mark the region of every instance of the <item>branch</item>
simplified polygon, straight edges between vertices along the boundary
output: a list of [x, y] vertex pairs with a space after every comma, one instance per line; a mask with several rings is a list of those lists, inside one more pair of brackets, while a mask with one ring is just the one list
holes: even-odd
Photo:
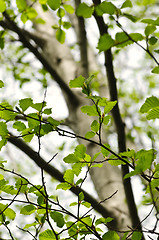
[[159, 62], [158, 61], [152, 53], [152, 51], [151, 53], [148, 47], [147, 48], [143, 47], [140, 43], [137, 42], [139, 41], [136, 41], [129, 35], [127, 31], [125, 31], [121, 24], [120, 25], [119, 21], [114, 19], [117, 24], [118, 27], [127, 35], [129, 39], [137, 45], [143, 50], [153, 59], [155, 63], [159, 66]]
[[[57, 180], [61, 182], [64, 182], [63, 174], [57, 169], [51, 165], [46, 162], [43, 158], [22, 140], [14, 137], [12, 134], [8, 141], [18, 148], [33, 160], [39, 167], [43, 169], [51, 176]], [[112, 213], [104, 207], [103, 207], [101, 203], [100, 203], [88, 193], [80, 188], [81, 187], [75, 186], [77, 187], [73, 187], [69, 190], [73, 193], [78, 196], [81, 191], [83, 192], [85, 197], [85, 201], [89, 202], [94, 209], [104, 217], [107, 217], [112, 215]], [[111, 228], [115, 226], [115, 222], [113, 220], [110, 224]]]
[[[97, 80], [99, 83], [99, 90], [100, 96], [103, 96], [107, 98], [109, 94], [107, 84], [105, 80], [105, 76], [103, 72], [101, 70], [100, 65], [97, 59], [96, 54], [92, 46], [90, 46], [88, 39], [87, 41], [85, 40], [86, 41], [87, 51], [88, 65], [89, 63], [88, 69], [87, 71], [92, 74], [97, 73]], [[72, 25], [72, 27], [76, 35], [78, 36], [80, 31], [79, 28], [79, 27], [81, 28], [82, 27], [78, 25], [80, 24], [79, 23], [76, 15], [75, 13], [73, 14], [69, 14], [68, 16], [70, 21]], [[85, 41], [83, 39], [82, 41], [83, 37], [82, 37], [81, 42]], [[83, 55], [84, 57], [84, 61], [85, 59], [85, 55]], [[82, 60], [82, 55], [81, 57], [81, 62]], [[80, 39], [77, 40], [80, 42]], [[83, 45], [79, 47], [83, 47]], [[84, 48], [83, 51], [84, 53]], [[86, 50], [85, 53], [86, 55]], [[79, 72], [81, 71], [76, 71]]]
[[[60, 118], [58, 119], [57, 117], [55, 120], [60, 122], [60, 126], [66, 126], [72, 128], [70, 127], [73, 123], [73, 121], [72, 121], [68, 118], [63, 119], [62, 117], [62, 119]], [[24, 115], [18, 114], [15, 116], [15, 120], [20, 120], [27, 121], [27, 115]], [[48, 122], [48, 118], [47, 117], [43, 117], [43, 122], [46, 122], [44, 123]]]
[[[84, 18], [82, 17], [78, 17], [77, 15], [78, 25], [78, 32], [77, 37], [78, 35], [78, 41], [80, 49], [80, 54], [81, 60], [80, 62], [81, 66], [81, 70], [80, 74], [86, 77], [87, 79], [89, 75], [89, 71], [88, 66], [89, 66], [88, 61], [88, 53], [87, 40], [85, 26]], [[75, 0], [76, 10], [78, 6], [81, 2], [81, 0]]]
[[[113, 61], [111, 49], [108, 50], [104, 52], [105, 61], [105, 65], [108, 82], [109, 86], [109, 90], [111, 101], [115, 101], [116, 100], [118, 101], [118, 96], [116, 80], [115, 73], [114, 75]], [[126, 179], [123, 179], [123, 182], [127, 201], [130, 214], [133, 226], [134, 227], [138, 226], [139, 231], [140, 230], [142, 229], [138, 215], [136, 206], [132, 189], [130, 178]], [[123, 152], [126, 151], [126, 144], [125, 129], [125, 125], [122, 120], [119, 108], [118, 102], [115, 106], [112, 111], [112, 114], [115, 124], [118, 137], [118, 144], [119, 152]], [[105, 23], [103, 17], [97, 16], [96, 12], [95, 14], [94, 12], [94, 16], [98, 26], [100, 34], [101, 35], [108, 33], [108, 27]], [[129, 174], [129, 169], [128, 165], [122, 165], [122, 170], [123, 178], [128, 172]], [[100, 3], [100, 1], [98, 0], [93, 0], [93, 3], [96, 5]]]
[[[10, 26], [10, 29], [19, 35], [19, 39], [23, 44], [24, 46], [30, 50], [41, 63], [44, 67], [51, 75], [56, 81], [59, 85], [65, 94], [69, 96], [71, 99], [71, 103], [73, 106], [77, 106], [79, 103], [78, 99], [75, 94], [71, 91], [69, 87], [63, 80], [57, 72], [46, 59], [38, 50], [38, 49], [31, 44], [29, 40], [25, 35], [23, 30], [17, 26], [15, 22], [11, 20], [9, 16], [4, 12], [3, 14], [8, 23], [8, 26]], [[4, 25], [4, 22], [0, 22], [0, 24], [3, 28]]]

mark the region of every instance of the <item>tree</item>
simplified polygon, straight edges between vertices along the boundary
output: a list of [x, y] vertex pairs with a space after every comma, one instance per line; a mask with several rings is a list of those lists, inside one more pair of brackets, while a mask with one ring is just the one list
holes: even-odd
[[[4, 60], [9, 56], [10, 63], [8, 69], [15, 79], [19, 81], [21, 89], [25, 88], [25, 84], [36, 78], [43, 86], [43, 98], [42, 102], [37, 102], [31, 97], [19, 98], [17, 103], [11, 103], [9, 99], [1, 102], [0, 107], [0, 133], [1, 137], [0, 146], [3, 150], [10, 143], [23, 152], [40, 167], [42, 184], [38, 185], [30, 181], [21, 173], [7, 169], [3, 160], [1, 162], [1, 201], [7, 201], [7, 204], [0, 203], [1, 215], [1, 226], [5, 227], [11, 239], [15, 238], [10, 226], [10, 220], [14, 220], [16, 214], [13, 205], [17, 203], [21, 204], [20, 213], [24, 215], [34, 215], [34, 221], [24, 227], [19, 227], [21, 231], [27, 232], [35, 239], [84, 239], [91, 234], [97, 239], [144, 239], [144, 232], [152, 239], [150, 232], [156, 237], [158, 220], [158, 167], [156, 156], [155, 142], [157, 141], [157, 129], [148, 123], [144, 114], [141, 118], [141, 114], [132, 112], [130, 104], [134, 106], [136, 112], [147, 113], [147, 120], [159, 118], [158, 111], [159, 101], [157, 97], [151, 96], [137, 106], [137, 91], [128, 92], [124, 85], [116, 75], [120, 71], [124, 71], [123, 63], [119, 58], [135, 45], [141, 50], [141, 56], [149, 56], [146, 61], [150, 63], [153, 75], [151, 79], [148, 91], [155, 89], [155, 74], [159, 73], [159, 64], [157, 60], [158, 49], [158, 37], [157, 28], [159, 20], [146, 15], [147, 3], [138, 3], [139, 11], [134, 15], [136, 1], [132, 2], [128, 0], [118, 3], [96, 0], [90, 2], [77, 0], [72, 1], [48, 0], [31, 1], [17, 0], [15, 3], [7, 0], [0, 0], [1, 19], [0, 24], [2, 28], [0, 43]], [[56, 157], [56, 153], [49, 161], [41, 156], [42, 140], [44, 136], [49, 136], [50, 133], [57, 133], [61, 136], [76, 139], [78, 143], [73, 152], [63, 158], [64, 162], [70, 165], [63, 175], [52, 163]], [[144, 227], [145, 219], [151, 215], [151, 210], [144, 219], [139, 219], [131, 183], [131, 177], [138, 175], [142, 178], [145, 191], [149, 196], [144, 201], [150, 204], [155, 212], [155, 223], [152, 231]], [[47, 107], [46, 101], [48, 82], [52, 85], [56, 82], [61, 90], [68, 108], [69, 116], [62, 121], [53, 117], [51, 109]], [[77, 196], [77, 200], [70, 205], [77, 207], [77, 213], [62, 205], [58, 199], [48, 193], [44, 175], [45, 171], [60, 182], [56, 189], [71, 191]], [[98, 201], [82, 188], [89, 173], [99, 197]], [[92, 47], [89, 37], [89, 27], [96, 25], [99, 37], [96, 45]], [[152, 145], [148, 151], [142, 142], [145, 134]], [[8, 184], [3, 173], [13, 175], [14, 184]], [[98, 50], [97, 55], [103, 54], [104, 62], [101, 68], [96, 56], [96, 49]], [[135, 140], [131, 129], [125, 130], [128, 119], [133, 126], [135, 133]], [[91, 214], [92, 208], [103, 216], [97, 219]], [[107, 232], [101, 233], [98, 224], [109, 227]], [[145, 128], [138, 127], [134, 120], [136, 116]], [[37, 139], [38, 146], [35, 150], [31, 144], [33, 139]], [[86, 169], [83, 179], [79, 176], [83, 168]], [[115, 131], [117, 138], [112, 144], [111, 139]], [[77, 51], [80, 56], [78, 60], [72, 55]], [[77, 37], [71, 46], [71, 39], [73, 34]], [[0, 84], [1, 88], [5, 87], [5, 78]], [[131, 147], [141, 140], [140, 146]], [[85, 206], [88, 210], [81, 211], [81, 206]], [[131, 150], [126, 146], [129, 140]], [[141, 69], [145, 62], [140, 61]], [[154, 7], [158, 3], [154, 3], [149, 6]], [[37, 67], [37, 60], [42, 64]], [[118, 60], [118, 67], [113, 66]], [[142, 101], [147, 96], [140, 96]], [[114, 147], [117, 141], [118, 150]], [[130, 34], [128, 28], [133, 29]], [[88, 19], [93, 22], [88, 24]], [[141, 27], [137, 26], [141, 21]], [[23, 195], [25, 199], [19, 199]], [[46, 229], [44, 223], [48, 224]]]

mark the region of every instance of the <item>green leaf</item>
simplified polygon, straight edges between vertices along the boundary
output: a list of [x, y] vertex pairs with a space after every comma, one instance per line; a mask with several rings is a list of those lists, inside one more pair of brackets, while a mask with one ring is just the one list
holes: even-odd
[[152, 73], [159, 74], [159, 66], [156, 66], [152, 71]]
[[103, 235], [102, 238], [104, 240], [111, 240], [109, 239], [114, 240], [119, 240], [120, 238], [118, 234], [114, 231], [109, 231]]
[[[85, 216], [87, 217], [82, 218], [82, 221], [86, 224], [91, 227], [92, 225], [92, 220], [90, 216]], [[79, 222], [79, 225], [84, 226], [82, 225], [84, 224]]]
[[4, 179], [4, 177], [1, 173], [0, 176], [0, 181]]
[[21, 21], [25, 24], [28, 20], [28, 18], [26, 12], [22, 12], [21, 17]]
[[65, 12], [63, 8], [59, 8], [57, 12], [57, 16], [60, 18], [64, 17], [65, 16]]
[[145, 31], [144, 31], [147, 38], [150, 34], [151, 34], [156, 30], [156, 26], [152, 25], [148, 25], [147, 27], [146, 25]]
[[147, 117], [148, 120], [159, 118], [159, 107], [155, 107], [157, 108], [154, 108], [148, 112]]
[[117, 34], [116, 32], [115, 41], [115, 46], [118, 47], [123, 47], [134, 43], [134, 41], [136, 42], [141, 41], [145, 38], [141, 35], [143, 34], [137, 33], [133, 33], [129, 34], [129, 37], [126, 33], [122, 32], [118, 32]]
[[97, 102], [99, 106], [105, 107], [106, 106], [108, 102], [107, 98], [102, 97], [102, 99], [100, 96], [99, 99], [98, 97], [96, 101], [95, 101], [97, 105]]
[[116, 105], [117, 101], [111, 101], [109, 102], [108, 102], [104, 109], [104, 113], [106, 114], [110, 112], [114, 107]]
[[80, 75], [79, 77], [72, 80], [70, 80], [69, 85], [70, 88], [78, 88], [83, 87], [85, 79], [84, 77]]
[[4, 84], [2, 80], [0, 80], [0, 88], [3, 88], [4, 86]]
[[99, 152], [95, 153], [92, 159], [92, 162], [96, 160], [96, 159], [100, 154], [102, 152]]
[[46, 4], [47, 2], [47, 0], [39, 0], [39, 3], [42, 4]]
[[79, 157], [74, 154], [70, 154], [64, 158], [63, 161], [66, 163], [75, 163], [79, 162]]
[[31, 129], [36, 127], [39, 126], [40, 122], [38, 113], [32, 113], [28, 114], [26, 118], [27, 118], [29, 128]]
[[52, 113], [52, 109], [50, 108], [46, 108], [43, 112], [44, 114], [49, 115]]
[[44, 204], [41, 206], [45, 208], [38, 208], [37, 210], [37, 214], [40, 214], [45, 215], [46, 213], [46, 204]]
[[14, 220], [16, 216], [16, 214], [14, 210], [10, 208], [7, 208], [4, 213], [6, 216], [12, 220]]
[[101, 36], [100, 37], [98, 44], [97, 49], [99, 49], [100, 53], [102, 51], [106, 51], [112, 47], [113, 47], [115, 42], [114, 41], [109, 34], [105, 33], [107, 34], [105, 34]]
[[36, 18], [38, 14], [37, 13], [35, 9], [33, 8], [28, 8], [26, 12], [28, 19], [32, 20], [32, 19]]
[[[154, 189], [159, 186], [159, 179], [153, 179], [151, 180], [150, 185], [151, 185], [151, 189]], [[148, 191], [148, 189], [147, 189], [147, 192], [150, 192], [150, 191]], [[152, 190], [151, 191], [152, 191]]]
[[90, 18], [92, 16], [93, 12], [93, 8], [88, 6], [86, 3], [80, 3], [78, 7], [77, 8], [76, 12], [77, 16], [79, 16], [85, 18]]
[[126, 240], [129, 233], [130, 232], [126, 232], [122, 235], [124, 236], [120, 239], [122, 240]]
[[4, 122], [0, 122], [0, 136], [4, 137], [8, 136], [8, 132], [6, 123]]
[[102, 218], [97, 219], [95, 223], [96, 226], [100, 224], [106, 223], [105, 224], [112, 221], [114, 219], [110, 217], [105, 218], [101, 217]]
[[5, 41], [4, 43], [4, 38], [0, 38], [0, 48], [3, 49], [4, 47]]
[[155, 21], [154, 19], [154, 24], [157, 26], [159, 26], [159, 16]]
[[88, 86], [95, 77], [95, 75], [93, 73], [91, 76], [86, 79], [86, 83]]
[[38, 208], [37, 210], [37, 214], [41, 214], [45, 215], [46, 213], [46, 204], [42, 204], [41, 207], [43, 208]]
[[125, 175], [124, 178], [125, 179], [129, 178], [138, 174], [139, 174], [139, 172], [135, 170], [133, 171], [132, 171]]
[[67, 21], [63, 22], [63, 27], [66, 29], [72, 28], [70, 27], [72, 26], [70, 22], [65, 22]]
[[[8, 206], [1, 203], [0, 204], [0, 215], [2, 211], [4, 211], [3, 214], [9, 218], [9, 219], [14, 220], [16, 215], [15, 211], [10, 208], [6, 207]], [[4, 210], [5, 208], [5, 212]]]
[[71, 184], [64, 182], [65, 183], [61, 183], [57, 185], [56, 189], [68, 190], [69, 189], [72, 187]]
[[111, 117], [109, 116], [111, 115], [108, 115], [103, 118], [103, 123], [104, 125], [108, 125], [109, 122]]
[[[41, 18], [37, 18], [34, 20], [36, 24], [45, 24], [47, 22], [43, 19]], [[45, 79], [44, 82], [45, 84]]]
[[107, 147], [109, 150], [110, 146], [108, 144], [104, 144], [104, 145], [106, 148], [102, 147], [101, 148], [101, 152], [105, 158], [106, 157], [108, 156], [110, 152], [106, 149]]
[[157, 43], [158, 39], [155, 37], [153, 36], [149, 38], [148, 41], [150, 45], [155, 45]]
[[62, 45], [65, 41], [65, 32], [61, 29], [59, 29], [61, 28], [57, 29], [56, 34], [56, 38]]
[[50, 213], [51, 218], [52, 218], [59, 228], [62, 228], [63, 227], [65, 223], [63, 215], [60, 213], [55, 211]]
[[131, 158], [135, 158], [136, 155], [134, 150], [133, 149], [131, 150], [126, 151], [128, 152], [124, 152], [120, 153], [121, 156], [125, 158], [126, 157]]
[[25, 206], [21, 209], [20, 213], [24, 215], [30, 215], [35, 212], [36, 209], [34, 205], [30, 204], [30, 205]]
[[57, 10], [60, 6], [61, 0], [47, 0], [47, 2], [49, 6], [52, 10]]
[[80, 201], [84, 200], [84, 196], [83, 192], [80, 192], [79, 195], [79, 201]]
[[26, 128], [28, 129], [24, 129], [21, 134], [22, 134], [23, 138], [25, 142], [30, 142], [32, 139], [34, 135], [31, 128]]
[[110, 2], [105, 1], [104, 0], [101, 4], [97, 5], [95, 9], [98, 16], [102, 16], [104, 14], [108, 14], [112, 15], [116, 12], [116, 8], [114, 4]]
[[[78, 176], [81, 172], [83, 163], [80, 162], [78, 163], [73, 164], [72, 169], [75, 175]], [[77, 184], [77, 183], [76, 182], [76, 184]]]
[[19, 101], [19, 106], [21, 107], [22, 111], [24, 111], [30, 107], [31, 105], [32, 107], [33, 101], [31, 98], [25, 98], [20, 100]]
[[87, 154], [86, 153], [84, 159], [86, 163], [90, 163], [91, 159], [91, 156]]
[[48, 117], [47, 122], [49, 122], [53, 127], [57, 127], [59, 124], [60, 126], [60, 122], [52, 118], [53, 117]]
[[16, 181], [16, 184], [15, 185], [17, 190], [19, 191], [19, 189], [21, 193], [25, 193], [28, 189], [28, 181], [24, 180], [26, 179], [20, 178]]
[[138, 21], [138, 18], [137, 17], [132, 15], [133, 14], [124, 13], [123, 16], [124, 16], [128, 19], [134, 23]]
[[122, 4], [121, 9], [129, 7], [130, 8], [134, 7], [133, 6], [131, 1], [129, 0], [127, 0]]
[[115, 36], [115, 45], [118, 47], [122, 47], [128, 45], [129, 37], [125, 34], [127, 33], [121, 32], [117, 32]]
[[91, 203], [87, 202], [85, 202], [85, 201], [81, 203], [82, 205], [88, 208], [92, 207], [91, 206]]
[[89, 131], [85, 134], [85, 138], [89, 139], [95, 136], [95, 132]]
[[82, 180], [81, 178], [77, 180], [76, 185], [80, 185], [79, 184], [83, 183], [83, 178]]
[[7, 139], [6, 138], [2, 138], [2, 140], [0, 142], [0, 149], [1, 151], [2, 147], [6, 145], [7, 143]]
[[148, 98], [147, 98], [144, 104], [141, 106], [140, 111], [142, 113], [146, 113], [150, 110], [154, 108], [159, 107], [159, 99], [157, 97], [153, 96], [152, 96]]
[[72, 238], [73, 235], [74, 237], [74, 239], [77, 240], [78, 232], [77, 225], [73, 222], [70, 221], [66, 223], [66, 224], [68, 231], [69, 236]]
[[41, 110], [42, 112], [42, 109], [46, 106], [46, 102], [42, 102], [40, 103], [36, 103], [31, 105], [31, 107], [35, 109], [40, 112]]
[[17, 114], [15, 113], [14, 112], [12, 106], [7, 103], [8, 102], [4, 102], [0, 104], [0, 118], [6, 120], [6, 121], [10, 121], [14, 120]]
[[0, 190], [6, 193], [13, 195], [17, 193], [17, 192], [12, 185], [8, 185], [6, 181], [3, 179], [1, 180], [0, 181]]
[[[39, 240], [56, 240], [57, 238], [53, 232], [52, 230], [48, 229], [46, 230], [45, 231], [40, 233], [39, 236]], [[58, 238], [59, 240], [59, 237]]]
[[156, 20], [150, 19], [143, 19], [141, 22], [154, 25], [159, 26], [159, 16]]
[[27, 0], [16, 0], [17, 7], [19, 10], [21, 12], [25, 10], [27, 6], [26, 1]]
[[155, 153], [153, 149], [147, 150], [143, 150], [143, 149], [139, 151], [138, 151], [136, 155], [136, 159], [138, 159], [135, 169], [136, 172], [137, 170], [137, 173], [141, 173], [151, 168], [151, 165], [155, 157]]
[[80, 158], [84, 159], [85, 158], [86, 148], [83, 144], [79, 144], [81, 145], [77, 145], [75, 149], [75, 155]]
[[132, 240], [141, 240], [142, 238], [142, 233], [140, 232], [134, 231], [132, 235]]
[[22, 229], [27, 229], [31, 227], [33, 227], [39, 224], [34, 222], [30, 224], [26, 224], [24, 228]]
[[155, 165], [155, 167], [154, 172], [158, 172], [159, 170], [159, 164]]
[[111, 157], [109, 161], [108, 159], [109, 164], [111, 164], [113, 166], [125, 165], [125, 163], [121, 160], [115, 159], [117, 158], [111, 159]]
[[65, 171], [64, 176], [65, 177], [63, 177], [66, 182], [72, 184], [73, 184], [74, 177], [74, 173], [72, 169], [69, 169]]
[[0, 11], [1, 13], [5, 11], [6, 9], [6, 4], [4, 0], [0, 0]]
[[82, 106], [81, 109], [82, 112], [87, 114], [89, 116], [99, 116], [99, 112], [98, 114], [97, 109], [95, 105], [91, 106]]
[[140, 21], [143, 23], [150, 24], [154, 24], [154, 20], [152, 19], [144, 19]]
[[138, 41], [142, 41], [144, 38], [142, 34], [138, 33], [133, 33], [129, 34], [129, 35], [133, 41], [138, 42]]
[[95, 132], [98, 132], [100, 126], [97, 120], [94, 120], [91, 125], [91, 130]]
[[74, 13], [74, 9], [71, 5], [65, 4], [63, 6], [66, 11], [70, 14], [73, 14]]
[[101, 97], [103, 98], [96, 96], [92, 96], [95, 97], [99, 97], [95, 100], [96, 99], [92, 99], [96, 102], [97, 105], [104, 107], [106, 106], [108, 102], [107, 98]]
[[40, 133], [43, 137], [46, 133], [47, 134], [54, 130], [53, 127], [47, 124], [42, 124], [41, 127], [41, 131]]
[[17, 131], [24, 131], [22, 130], [26, 129], [26, 127], [24, 123], [20, 121], [16, 121], [13, 125], [13, 128], [17, 129]]

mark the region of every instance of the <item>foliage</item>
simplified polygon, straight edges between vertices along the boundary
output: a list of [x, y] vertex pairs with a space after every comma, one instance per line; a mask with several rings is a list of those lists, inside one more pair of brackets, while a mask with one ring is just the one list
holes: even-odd
[[[80, 106], [81, 114], [85, 114], [85, 118], [91, 119], [90, 127], [84, 137], [62, 127], [66, 121], [60, 121], [52, 117], [52, 110], [48, 105], [46, 99], [46, 74], [47, 70], [46, 65], [43, 60], [45, 70], [39, 71], [40, 77], [42, 74], [42, 86], [45, 92], [43, 101], [37, 102], [31, 97], [19, 98], [18, 103], [14, 104], [6, 100], [0, 102], [0, 150], [7, 147], [9, 142], [13, 143], [15, 139], [18, 147], [23, 151], [33, 158], [36, 157], [42, 161], [41, 154], [41, 144], [44, 137], [52, 133], [65, 137], [76, 139], [80, 139], [100, 147], [100, 150], [92, 156], [86, 151], [88, 150], [84, 144], [78, 144], [73, 151], [63, 158], [63, 162], [69, 165], [63, 175], [59, 177], [60, 181], [57, 185], [54, 195], [49, 194], [45, 180], [44, 171], [47, 167], [51, 167], [51, 163], [56, 156], [55, 154], [49, 162], [39, 164], [41, 171], [41, 184], [36, 184], [30, 181], [20, 173], [6, 167], [6, 162], [0, 159], [0, 189], [1, 193], [0, 214], [0, 226], [5, 228], [11, 239], [16, 239], [13, 232], [9, 226], [15, 221], [18, 214], [24, 215], [24, 220], [29, 216], [32, 220], [26, 221], [24, 227], [18, 222], [18, 229], [28, 234], [34, 239], [38, 239], [43, 240], [48, 239], [101, 239], [105, 240], [130, 239], [134, 240], [143, 238], [143, 233], [145, 230], [151, 240], [151, 233], [158, 237], [157, 229], [158, 218], [159, 166], [157, 159], [157, 150], [154, 146], [155, 139], [152, 132], [156, 130], [154, 127], [149, 131], [145, 130], [146, 137], [151, 140], [152, 148], [148, 150], [145, 148], [139, 150], [131, 149], [117, 153], [110, 144], [104, 142], [102, 137], [103, 131], [107, 130], [111, 132], [112, 122], [117, 119], [112, 119], [114, 111], [118, 110], [119, 106], [117, 98], [109, 100], [105, 97], [101, 97], [93, 87], [96, 76], [94, 74], [87, 77], [80, 75], [70, 81], [67, 91], [76, 90], [80, 92], [87, 100], [88, 105]], [[69, 14], [74, 14], [81, 19], [92, 19], [94, 16], [99, 21], [104, 16], [108, 22], [103, 32], [101, 24], [100, 34], [96, 48], [99, 54], [104, 53], [109, 53], [113, 48], [114, 56], [126, 48], [136, 44], [140, 48], [149, 56], [148, 60], [152, 62], [151, 70], [151, 74], [159, 74], [159, 63], [156, 56], [159, 52], [158, 47], [158, 34], [159, 18], [142, 18], [131, 13], [131, 9], [135, 6], [135, 2], [128, 0], [124, 1], [119, 5], [113, 1], [109, 2], [105, 1], [101, 2], [95, 0], [90, 3], [84, 1], [75, 8], [71, 1], [49, 0], [38, 0], [39, 3], [44, 11], [52, 11], [56, 14], [57, 24], [52, 26], [55, 31], [56, 40], [61, 44], [65, 43], [68, 30], [72, 27], [71, 22], [68, 18]], [[110, 223], [114, 220], [111, 216], [107, 217], [98, 216], [94, 217], [92, 213], [94, 207], [91, 201], [89, 202], [82, 188], [88, 176], [89, 171], [93, 168], [101, 168], [105, 162], [114, 166], [126, 167], [131, 170], [123, 176], [125, 181], [133, 176], [140, 176], [145, 183], [145, 192], [149, 197], [145, 200], [148, 204], [152, 205], [152, 209], [156, 211], [155, 216], [155, 222], [153, 230], [149, 229], [143, 230], [137, 226], [124, 231], [121, 238], [120, 231], [113, 229], [109, 229]], [[0, 7], [2, 26], [4, 28], [0, 35], [0, 46], [2, 51], [7, 43], [7, 28], [13, 30], [10, 24], [15, 22], [15, 32], [22, 38], [18, 25], [24, 25], [30, 22], [33, 24], [44, 24], [46, 20], [38, 18], [38, 13], [34, 7], [35, 1], [31, 2], [16, 0], [15, 6], [8, 0], [0, 0]], [[151, 96], [146, 99], [142, 105], [140, 104], [138, 116], [143, 119], [144, 124], [147, 124], [147, 120], [154, 120], [159, 118], [159, 99], [155, 96]], [[61, 205], [58, 195], [58, 190], [65, 191], [73, 190], [77, 196], [75, 201], [67, 202], [65, 206]], [[20, 87], [32, 80], [22, 75], [23, 70], [18, 72], [15, 66], [13, 75], [20, 81]], [[22, 47], [17, 46], [17, 55], [18, 63], [23, 63], [23, 57], [27, 55]], [[32, 143], [34, 139], [38, 139], [38, 152], [32, 152], [26, 143]], [[132, 27], [132, 32], [129, 33], [122, 24], [122, 17]], [[31, 48], [30, 43], [25, 44], [27, 37], [23, 41], [24, 46], [29, 48], [36, 56], [38, 48]], [[142, 24], [142, 31], [135, 32], [133, 30], [139, 22]], [[0, 79], [0, 88], [5, 88], [6, 83]], [[15, 178], [7, 180], [6, 174]], [[116, 193], [104, 200], [109, 201]], [[107, 30], [109, 27], [113, 29], [111, 34]], [[151, 211], [143, 221], [151, 215]], [[24, 62], [24, 66], [28, 66], [27, 62]], [[146, 117], [140, 115], [146, 113]], [[84, 171], [84, 177], [80, 176]], [[42, 46], [38, 53], [43, 50]], [[133, 96], [130, 101], [134, 102]], [[17, 23], [20, 18], [20, 24]], [[152, 122], [148, 123], [150, 126]]]

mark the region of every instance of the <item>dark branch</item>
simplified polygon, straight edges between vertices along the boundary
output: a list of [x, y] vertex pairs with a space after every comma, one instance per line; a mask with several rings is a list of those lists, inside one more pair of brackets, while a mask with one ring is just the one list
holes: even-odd
[[[114, 72], [113, 61], [111, 49], [108, 50], [104, 52], [105, 61], [105, 65], [108, 82], [109, 86], [109, 90], [111, 101], [115, 101], [116, 100], [118, 101], [118, 93], [117, 89], [116, 78]], [[134, 227], [138, 226], [139, 231], [140, 230], [142, 229], [138, 215], [136, 206], [132, 189], [131, 182], [130, 178], [126, 179], [123, 179], [124, 187], [127, 201], [130, 214], [133, 226]], [[118, 144], [119, 152], [123, 152], [126, 151], [126, 144], [125, 129], [125, 125], [122, 120], [119, 108], [118, 102], [112, 111], [112, 114], [115, 124], [118, 137]], [[100, 33], [101, 36], [106, 33], [108, 33], [108, 27], [105, 23], [103, 17], [99, 16], [95, 13], [94, 12], [94, 16], [98, 26]], [[128, 172], [129, 174], [129, 169], [128, 165], [122, 165], [122, 170], [123, 178]], [[98, 0], [93, 0], [94, 4], [96, 5], [100, 3], [100, 1]]]
[[[78, 32], [77, 37], [78, 35], [78, 39], [80, 50], [80, 54], [81, 60], [80, 62], [81, 66], [81, 70], [80, 74], [87, 78], [88, 78], [89, 74], [88, 59], [88, 51], [87, 40], [85, 26], [84, 18], [82, 17], [78, 17], [77, 15], [78, 25]], [[75, 0], [76, 8], [76, 10], [78, 6], [81, 2], [81, 0]]]
[[[14, 137], [12, 134], [11, 137], [7, 140], [11, 143], [26, 154], [28, 156], [41, 168], [44, 170], [51, 176], [57, 180], [61, 182], [64, 182], [63, 174], [57, 169], [51, 165], [46, 162], [42, 157], [41, 158], [37, 152], [36, 152], [22, 140]], [[112, 213], [104, 207], [94, 198], [88, 193], [79, 187], [77, 186], [75, 187], [73, 187], [69, 190], [73, 193], [78, 196], [81, 191], [83, 192], [85, 197], [85, 201], [89, 202], [94, 209], [104, 217], [107, 217], [112, 215]], [[115, 226], [115, 222], [113, 220], [110, 224], [111, 228]]]
[[17, 26], [15, 22], [11, 20], [11, 18], [5, 13], [3, 13], [4, 16], [8, 23], [7, 22], [6, 26], [2, 20], [0, 23], [0, 24], [3, 28], [4, 26], [5, 25], [6, 27], [8, 26], [10, 30], [11, 30], [18, 34], [19, 38], [23, 45], [31, 51], [41, 63], [44, 67], [51, 75], [56, 81], [64, 92], [69, 96], [72, 101], [71, 102], [72, 105], [77, 106], [79, 102], [78, 101], [77, 97], [75, 95], [71, 90], [69, 87], [63, 80], [56, 71], [56, 70], [52, 68], [52, 67], [46, 59], [42, 55], [38, 50], [38, 49], [31, 44], [29, 40], [25, 35], [23, 30]]

